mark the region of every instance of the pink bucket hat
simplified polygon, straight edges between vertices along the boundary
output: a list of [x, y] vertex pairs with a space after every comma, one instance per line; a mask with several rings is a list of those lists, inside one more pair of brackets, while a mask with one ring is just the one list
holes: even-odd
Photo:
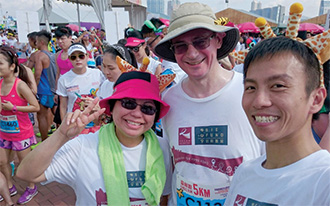
[[114, 85], [114, 90], [113, 94], [109, 97], [102, 100], [99, 102], [101, 108], [106, 108], [105, 113], [111, 116], [111, 110], [114, 108], [110, 108], [110, 101], [126, 98], [143, 99], [150, 99], [159, 102], [160, 106], [160, 111], [157, 111], [158, 117], [156, 120], [160, 119], [167, 114], [170, 107], [168, 104], [161, 100], [160, 92], [159, 87], [159, 83], [155, 75], [146, 72], [134, 71], [122, 73]]

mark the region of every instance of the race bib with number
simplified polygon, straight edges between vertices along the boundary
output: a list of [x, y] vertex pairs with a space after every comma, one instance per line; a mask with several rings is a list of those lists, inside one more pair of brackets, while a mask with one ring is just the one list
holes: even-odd
[[20, 133], [19, 124], [16, 115], [12, 115], [10, 116], [0, 116], [0, 122], [1, 128], [0, 130], [5, 133]]
[[177, 175], [177, 188], [176, 186], [177, 204], [179, 206], [198, 206], [202, 205], [211, 206], [220, 206], [224, 205], [225, 199], [226, 199], [229, 188], [229, 183], [226, 185], [220, 187], [214, 185], [210, 186], [206, 185], [198, 184], [188, 180], [179, 175]]

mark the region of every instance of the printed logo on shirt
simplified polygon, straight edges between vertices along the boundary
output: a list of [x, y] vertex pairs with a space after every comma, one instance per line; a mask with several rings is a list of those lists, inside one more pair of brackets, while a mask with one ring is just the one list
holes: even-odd
[[177, 150], [173, 147], [172, 146], [172, 150], [174, 162], [176, 164], [180, 162], [186, 162], [192, 164], [203, 166], [218, 172], [223, 173], [229, 176], [232, 176], [236, 170], [238, 166], [242, 163], [243, 159], [243, 157], [234, 158], [230, 159], [222, 159], [215, 157], [206, 157], [193, 154], [186, 153], [179, 150]]
[[227, 145], [228, 143], [228, 135], [227, 137], [228, 126], [226, 125], [221, 125], [219, 126], [207, 126], [195, 127], [195, 144], [198, 145]]
[[92, 82], [92, 86], [99, 85], [101, 83], [98, 81], [94, 82]]
[[107, 196], [105, 192], [100, 188], [100, 189], [95, 191], [96, 200], [97, 204], [97, 206], [104, 206], [108, 205], [107, 202]]
[[79, 89], [79, 85], [74, 85], [66, 88], [67, 92], [72, 92], [80, 90]]
[[192, 139], [191, 134], [192, 128], [190, 127], [182, 127], [184, 128], [179, 128], [178, 133], [179, 145], [191, 145], [192, 143]]
[[145, 171], [128, 171], [130, 172], [125, 172], [127, 173], [127, 177], [128, 187], [131, 188], [138, 188], [142, 186], [145, 182]]
[[[234, 202], [234, 206], [244, 206], [242, 205], [249, 206], [279, 206], [276, 204], [267, 203], [263, 202], [260, 202], [256, 200], [249, 198], [244, 197], [244, 196], [237, 194], [236, 198]], [[246, 205], [245, 203], [246, 201]], [[246, 200], [247, 199], [247, 202]]]
[[247, 198], [238, 194], [236, 197], [235, 201], [234, 202], [234, 206], [243, 206], [244, 203], [246, 199]]

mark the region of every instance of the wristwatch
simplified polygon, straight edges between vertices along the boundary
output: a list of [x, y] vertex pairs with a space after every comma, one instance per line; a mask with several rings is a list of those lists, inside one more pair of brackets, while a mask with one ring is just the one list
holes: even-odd
[[12, 112], [15, 113], [17, 112], [17, 108], [16, 105], [13, 105]]

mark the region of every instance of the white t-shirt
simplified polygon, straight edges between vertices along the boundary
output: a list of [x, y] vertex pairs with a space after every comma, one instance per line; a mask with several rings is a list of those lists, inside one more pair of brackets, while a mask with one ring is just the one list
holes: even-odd
[[97, 95], [100, 99], [104, 99], [112, 95], [113, 93], [113, 88], [114, 82], [110, 82], [107, 78], [102, 84], [99, 89], [97, 93]]
[[[153, 74], [155, 74], [157, 67], [162, 63], [156, 60], [151, 57], [149, 57], [149, 59], [150, 61], [147, 69]], [[138, 67], [139, 69], [141, 65], [140, 63], [137, 63]]]
[[[67, 184], [74, 189], [76, 196], [76, 205], [106, 205], [106, 193], [101, 165], [98, 155], [98, 139], [99, 132], [91, 133], [85, 135], [81, 135], [69, 141], [58, 150], [49, 166], [44, 173], [47, 180], [41, 184], [47, 184], [54, 181], [64, 184]], [[139, 145], [133, 148], [129, 148], [122, 146], [126, 170], [128, 175], [133, 174], [139, 175], [145, 170], [146, 148], [146, 141], [142, 141]], [[163, 152], [164, 159], [166, 170], [167, 179], [163, 193], [163, 195], [167, 195], [171, 193], [171, 188], [170, 184], [172, 168], [168, 144], [166, 140], [159, 138], [159, 142]], [[145, 199], [139, 187], [129, 187], [129, 197], [132, 199]], [[140, 184], [129, 179], [128, 184]]]
[[68, 101], [67, 112], [72, 112], [76, 102], [75, 108], [79, 105], [79, 101], [76, 101], [78, 97], [77, 94], [84, 96], [95, 97], [96, 93], [99, 88], [101, 84], [105, 79], [104, 75], [100, 70], [87, 68], [86, 72], [83, 74], [75, 74], [72, 69], [66, 73], [59, 78], [56, 93], [61, 96], [68, 97]]
[[247, 119], [242, 107], [241, 102], [243, 91], [243, 78], [241, 74], [235, 72], [232, 80], [226, 84], [223, 88], [211, 96], [204, 98], [191, 98], [183, 91], [182, 86], [183, 80], [178, 84], [171, 88], [165, 93], [163, 98], [171, 107], [167, 115], [162, 120], [164, 136], [168, 138], [175, 166], [172, 184], [172, 195], [169, 205], [178, 205], [195, 204], [199, 201], [203, 205], [215, 205], [224, 203], [232, 177], [236, 169], [242, 162], [259, 157], [264, 151], [264, 143], [257, 139]]
[[262, 205], [266, 206], [285, 205], [295, 205], [299, 206], [304, 205], [330, 205], [330, 154], [325, 150], [320, 150], [294, 163], [284, 167], [276, 169], [265, 169], [262, 165], [266, 158], [266, 155], [242, 164], [235, 173], [225, 205], [239, 205], [243, 206], [248, 205]]

